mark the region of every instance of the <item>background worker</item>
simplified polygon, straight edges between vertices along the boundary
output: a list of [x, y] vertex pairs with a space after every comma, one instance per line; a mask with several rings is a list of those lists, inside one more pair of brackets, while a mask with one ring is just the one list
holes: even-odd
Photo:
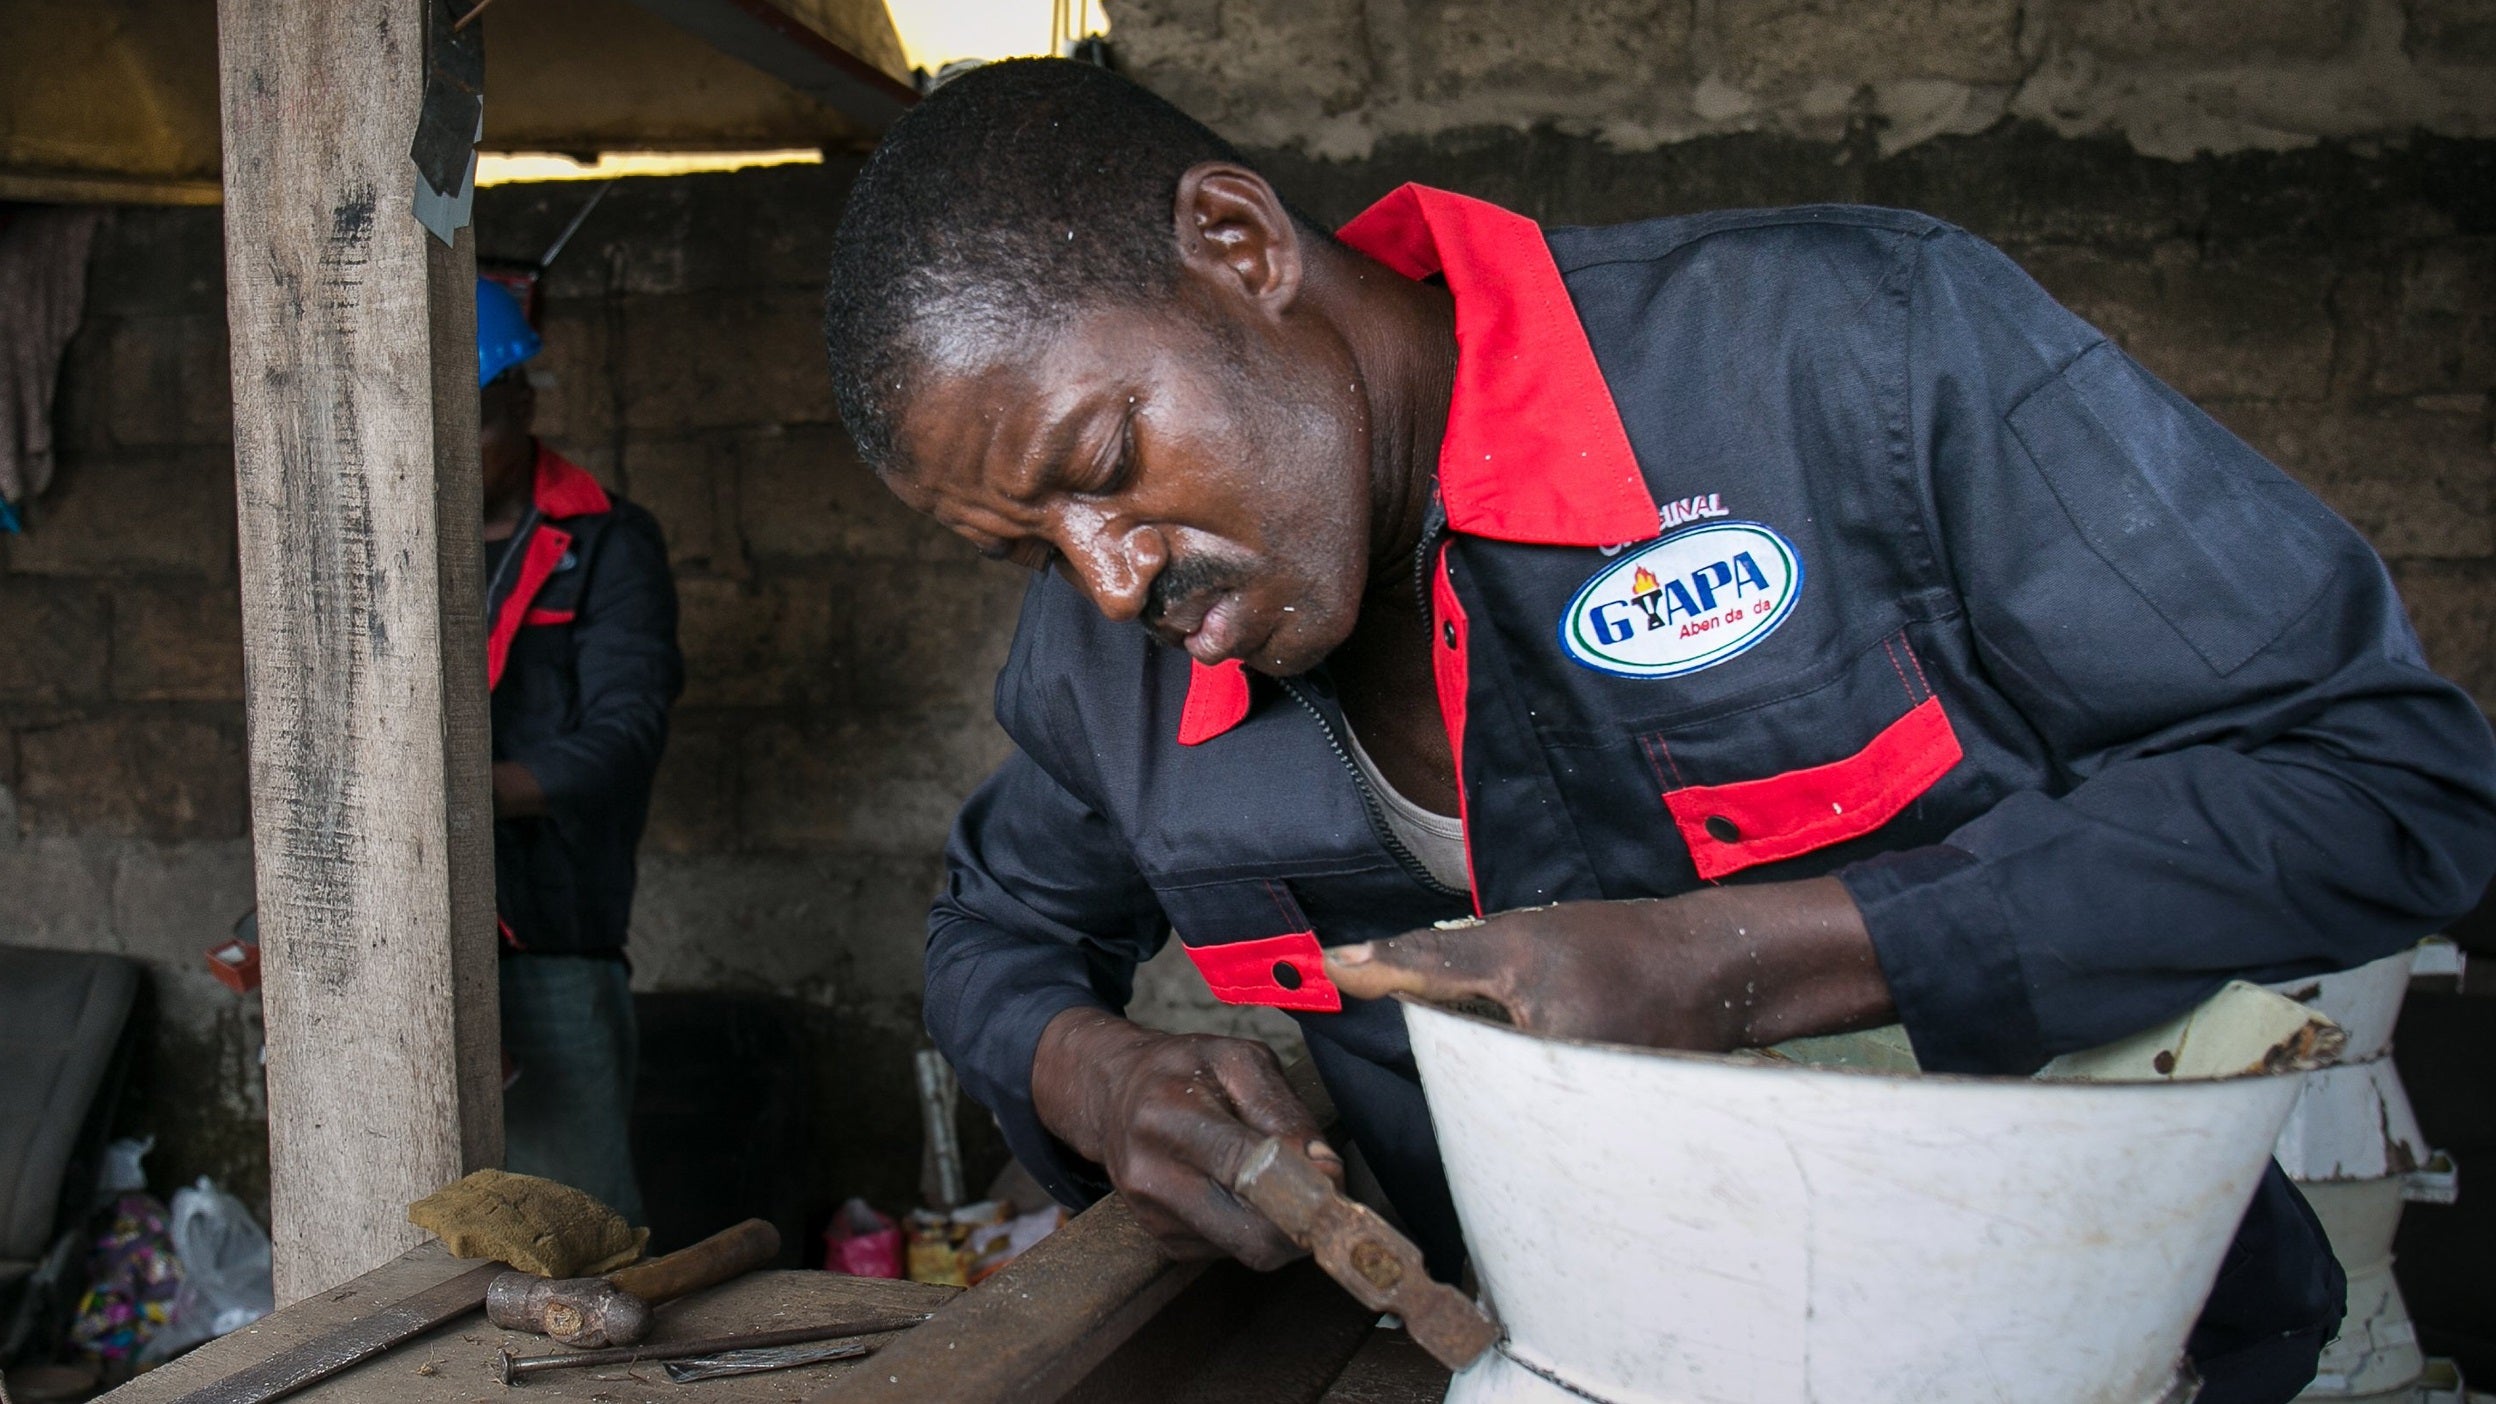
[[594, 1194], [635, 1224], [644, 1220], [628, 1139], [638, 1048], [625, 949], [636, 876], [636, 857], [673, 702], [682, 687], [675, 590], [660, 529], [648, 512], [607, 490], [532, 435], [534, 395], [525, 365], [541, 344], [512, 293], [482, 277], [477, 284], [480, 410], [497, 904], [503, 948], [500, 999], [503, 1047], [515, 1075], [505, 1091], [506, 1169], [555, 1179]]
[[[890, 489], [988, 553], [1035, 569], [996, 702], [1017, 751], [962, 810], [929, 931], [928, 1025], [1043, 1183], [1075, 1200], [1115, 1185], [1171, 1249], [1279, 1263], [1292, 1246], [1223, 1187], [1263, 1135], [1316, 1136], [1262, 1044], [1145, 1030], [1121, 1017], [1135, 967], [1174, 930], [1218, 997], [1293, 1010], [1351, 1137], [1442, 1274], [1461, 1250], [1392, 989], [1489, 995], [1535, 1030], [1711, 1051], [1901, 1022], [1926, 1070], [2016, 1075], [2183, 1012], [2233, 978], [2294, 979], [2385, 956], [2473, 905], [2496, 863], [2496, 745], [2470, 696], [2426, 669], [2384, 566], [2350, 526], [1964, 231], [1905, 211], [1813, 207], [1551, 232], [1487, 203], [1408, 185], [1331, 236], [1305, 222], [1218, 136], [1130, 83], [1082, 64], [1025, 60], [958, 77], [898, 121], [855, 185], [835, 243], [827, 327], [843, 418]], [[2276, 1167], [2254, 1199], [2189, 1344], [2211, 1404], [2287, 1400], [2310, 1378], [2346, 1293], [2318, 1223]]]

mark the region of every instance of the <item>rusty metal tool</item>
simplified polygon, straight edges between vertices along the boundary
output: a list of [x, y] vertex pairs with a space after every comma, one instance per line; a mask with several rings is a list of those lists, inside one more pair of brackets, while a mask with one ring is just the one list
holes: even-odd
[[414, 1337], [480, 1308], [491, 1280], [508, 1269], [501, 1262], [488, 1262], [325, 1334], [285, 1350], [231, 1376], [181, 1395], [173, 1404], [265, 1404], [308, 1387]]
[[547, 1279], [514, 1270], [495, 1277], [484, 1294], [488, 1317], [499, 1328], [540, 1333], [564, 1344], [587, 1348], [634, 1345], [646, 1337], [654, 1321], [653, 1306], [730, 1280], [772, 1261], [781, 1245], [777, 1230], [765, 1220], [749, 1219], [679, 1251], [598, 1277]]
[[712, 1355], [668, 1361], [663, 1370], [671, 1382], [684, 1383], [708, 1379], [762, 1373], [822, 1363], [863, 1358], [875, 1352], [874, 1344], [861, 1341], [826, 1341], [809, 1344], [735, 1350]]
[[552, 1370], [619, 1365], [690, 1358], [726, 1352], [807, 1344], [908, 1329], [930, 1318], [931, 1313], [908, 1313], [852, 1322], [825, 1324], [727, 1336], [523, 1357], [501, 1352], [499, 1370], [502, 1383], [512, 1387], [530, 1376]]
[[1413, 1339], [1450, 1370], [1462, 1369], [1501, 1339], [1501, 1327], [1462, 1292], [1428, 1277], [1419, 1249], [1374, 1211], [1346, 1197], [1301, 1150], [1269, 1137], [1253, 1151], [1230, 1187], [1235, 1195], [1264, 1215], [1297, 1244], [1309, 1250], [1326, 1273], [1367, 1307], [1400, 1316]]

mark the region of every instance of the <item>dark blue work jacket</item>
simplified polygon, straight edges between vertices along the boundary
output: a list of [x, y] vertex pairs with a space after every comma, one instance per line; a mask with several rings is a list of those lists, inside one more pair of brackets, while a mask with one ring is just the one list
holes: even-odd
[[548, 815], [496, 821], [497, 906], [506, 947], [541, 954], [610, 954], [625, 946], [636, 877], [636, 855], [667, 730], [667, 712], [682, 686], [676, 596], [660, 529], [645, 509], [607, 493], [588, 473], [540, 445], [531, 506], [488, 587], [488, 662], [494, 759], [524, 764], [547, 795]]
[[[2176, 1015], [2236, 976], [2266, 982], [2327, 972], [2389, 954], [2473, 905], [2496, 862], [2496, 755], [2473, 700], [2428, 670], [2383, 565], [2350, 526], [1964, 231], [1906, 212], [1822, 206], [1548, 232], [1481, 202], [1407, 186], [1346, 228], [1346, 240], [1408, 277], [1443, 276], [1455, 300], [1460, 355], [1432, 526], [1415, 568], [1430, 609], [1441, 707], [1458, 759], [1473, 892], [1442, 888], [1392, 839], [1345, 753], [1345, 722], [1323, 670], [1280, 683], [1196, 665], [1045, 576], [1033, 582], [997, 693], [997, 717], [1020, 748], [961, 812], [927, 946], [927, 1025], [1023, 1160], [1066, 1200], [1105, 1188], [1032, 1114], [1028, 1073], [1042, 1026], [1068, 1006], [1124, 1007], [1133, 969], [1174, 929], [1221, 998], [1293, 1009], [1352, 1136], [1443, 1271], [1455, 1228], [1397, 1009], [1338, 999], [1316, 953], [1470, 912], [1837, 874], [1861, 905], [1904, 1025], [1927, 1070], [2015, 1074]], [[2244, 1237], [2303, 1287], [2251, 1314], [2339, 1312], [2327, 1249], [2283, 1180], [2257, 1202]]]

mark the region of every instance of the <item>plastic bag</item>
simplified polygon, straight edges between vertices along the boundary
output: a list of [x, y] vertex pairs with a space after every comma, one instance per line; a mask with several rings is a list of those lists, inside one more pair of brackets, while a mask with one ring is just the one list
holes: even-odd
[[218, 1189], [205, 1175], [192, 1186], [176, 1192], [170, 1210], [170, 1237], [184, 1274], [169, 1324], [148, 1341], [141, 1358], [151, 1362], [165, 1360], [194, 1344], [240, 1329], [267, 1314], [273, 1307], [270, 1240], [239, 1199]]
[[874, 1209], [862, 1199], [852, 1197], [839, 1207], [825, 1233], [826, 1253], [825, 1270], [861, 1277], [900, 1278], [904, 1275], [902, 1234], [896, 1221]]
[[156, 1145], [153, 1135], [143, 1138], [122, 1138], [111, 1141], [106, 1147], [102, 1157], [94, 1203], [100, 1207], [126, 1194], [146, 1193], [147, 1187], [143, 1159]]

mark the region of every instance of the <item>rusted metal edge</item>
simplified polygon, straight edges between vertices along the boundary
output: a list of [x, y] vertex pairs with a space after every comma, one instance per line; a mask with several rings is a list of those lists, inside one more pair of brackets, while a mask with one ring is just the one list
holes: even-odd
[[499, 1380], [507, 1387], [522, 1379], [548, 1371], [662, 1361], [823, 1342], [907, 1330], [926, 1320], [932, 1313], [922, 1312], [780, 1329], [531, 1356], [517, 1356], [507, 1350], [499, 1353]]
[[238, 1372], [183, 1394], [174, 1404], [260, 1404], [287, 1396], [382, 1353], [391, 1347], [482, 1307], [488, 1283], [507, 1268], [501, 1262], [487, 1262], [363, 1317], [323, 1333]]
[[1452, 1371], [1466, 1367], [1501, 1338], [1501, 1328], [1464, 1293], [1429, 1278], [1420, 1249], [1373, 1210], [1346, 1197], [1300, 1150], [1270, 1136], [1254, 1151], [1231, 1185], [1232, 1191], [1311, 1253], [1330, 1278], [1370, 1309], [1398, 1314], [1415, 1340]]

